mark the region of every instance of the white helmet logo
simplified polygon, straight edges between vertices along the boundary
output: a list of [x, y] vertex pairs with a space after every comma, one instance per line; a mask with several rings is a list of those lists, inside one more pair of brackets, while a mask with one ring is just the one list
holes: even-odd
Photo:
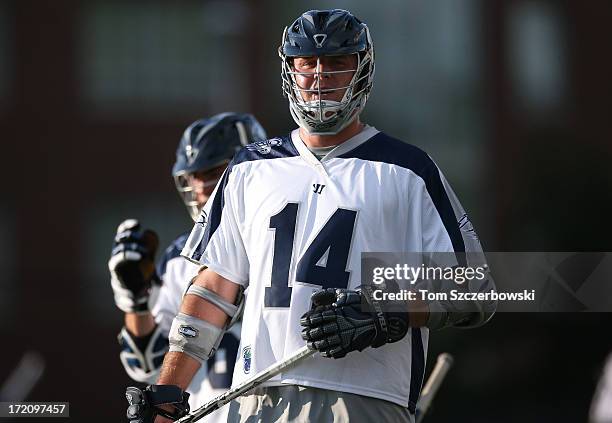
[[189, 163], [192, 164], [198, 154], [199, 150], [191, 145], [190, 144], [185, 147], [185, 152]]
[[327, 35], [328, 34], [316, 34], [312, 36], [316, 44], [316, 48], [321, 48], [323, 47], [323, 43], [326, 41]]

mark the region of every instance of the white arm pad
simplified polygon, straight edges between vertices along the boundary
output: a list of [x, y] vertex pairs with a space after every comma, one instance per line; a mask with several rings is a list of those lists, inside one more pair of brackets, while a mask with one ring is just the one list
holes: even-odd
[[229, 302], [214, 292], [204, 287], [193, 284], [193, 279], [189, 287], [185, 293], [185, 295], [192, 294], [190, 295], [195, 295], [211, 303], [220, 309], [230, 317], [230, 322], [227, 324], [226, 329], [230, 328], [232, 325], [240, 319], [244, 309], [245, 297], [241, 286], [237, 298], [236, 304], [229, 303]]
[[225, 330], [217, 327], [206, 321], [180, 312], [173, 320], [169, 336], [170, 352], [181, 352], [187, 354], [201, 363], [213, 355], [220, 343]]
[[191, 284], [188, 289], [185, 295], [195, 295], [211, 303], [220, 309], [231, 318], [235, 315], [238, 309], [236, 305], [230, 303], [220, 296], [214, 292], [204, 287], [193, 284]]

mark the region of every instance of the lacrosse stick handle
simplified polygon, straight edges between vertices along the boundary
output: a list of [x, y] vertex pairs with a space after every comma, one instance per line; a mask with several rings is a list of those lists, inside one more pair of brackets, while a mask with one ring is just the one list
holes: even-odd
[[25, 401], [33, 389], [38, 384], [44, 373], [46, 365], [44, 358], [38, 351], [26, 351], [17, 365], [4, 383], [0, 385], [0, 401]]
[[176, 423], [189, 423], [194, 422], [218, 409], [232, 400], [251, 390], [275, 376], [288, 369], [294, 366], [305, 359], [313, 355], [316, 351], [304, 346], [288, 357], [280, 361], [265, 369], [231, 389], [216, 397], [189, 414], [176, 421]]
[[446, 375], [452, 366], [454, 359], [449, 353], [442, 353], [437, 357], [437, 361], [422, 391], [421, 396], [417, 405], [416, 423], [420, 423], [423, 419], [429, 408], [436, 394]]

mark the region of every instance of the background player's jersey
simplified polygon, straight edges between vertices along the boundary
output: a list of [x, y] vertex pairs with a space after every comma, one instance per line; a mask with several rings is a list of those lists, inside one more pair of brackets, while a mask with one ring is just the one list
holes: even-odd
[[[183, 258], [179, 254], [184, 245], [187, 238], [187, 233], [174, 241], [166, 250], [157, 267], [158, 274], [162, 280], [162, 285], [156, 302], [152, 310], [156, 322], [162, 329], [167, 338], [174, 317], [178, 314], [183, 297], [190, 281], [198, 272], [199, 266]], [[226, 333], [215, 355], [205, 362], [195, 376], [187, 390], [191, 394], [189, 402], [192, 410], [230, 388], [232, 379], [232, 373], [236, 359], [239, 342], [240, 326], [238, 323]], [[225, 422], [227, 418], [228, 406], [212, 414], [202, 421], [206, 422]]]
[[[236, 155], [213, 196], [204, 209], [189, 238], [182, 254], [209, 267], [225, 278], [248, 287], [239, 355], [233, 379], [235, 384], [278, 361], [304, 345], [301, 335], [300, 316], [309, 309], [311, 295], [323, 286], [354, 289], [361, 284], [360, 269], [360, 252], [412, 251], [417, 252], [449, 252], [480, 248], [476, 236], [464, 239], [457, 221], [465, 217], [460, 205], [450, 202], [456, 199], [433, 161], [420, 150], [368, 127], [358, 135], [338, 146], [320, 161], [308, 150], [295, 131], [288, 137], [250, 144]], [[391, 401], [414, 410], [423, 380], [428, 336], [428, 328], [411, 328], [402, 341], [349, 354], [346, 358], [335, 360], [316, 356], [274, 379], [267, 384], [295, 384], [354, 393]]]

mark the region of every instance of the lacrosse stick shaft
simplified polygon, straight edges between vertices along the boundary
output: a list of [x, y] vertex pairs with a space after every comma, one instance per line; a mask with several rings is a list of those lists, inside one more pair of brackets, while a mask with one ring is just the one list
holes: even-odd
[[0, 401], [25, 401], [28, 396], [39, 381], [43, 375], [45, 368], [45, 361], [42, 355], [35, 351], [27, 351], [23, 356], [18, 364], [5, 382], [0, 387]]
[[256, 387], [275, 376], [288, 369], [305, 359], [313, 355], [315, 351], [309, 349], [306, 345], [285, 359], [267, 368], [233, 388], [216, 397], [191, 413], [176, 421], [176, 423], [189, 423], [194, 422], [218, 409], [232, 400]]
[[450, 368], [452, 367], [453, 361], [453, 357], [447, 353], [443, 353], [438, 356], [436, 364], [424, 387], [417, 406], [416, 423], [420, 423], [423, 419], [429, 408], [438, 390]]

